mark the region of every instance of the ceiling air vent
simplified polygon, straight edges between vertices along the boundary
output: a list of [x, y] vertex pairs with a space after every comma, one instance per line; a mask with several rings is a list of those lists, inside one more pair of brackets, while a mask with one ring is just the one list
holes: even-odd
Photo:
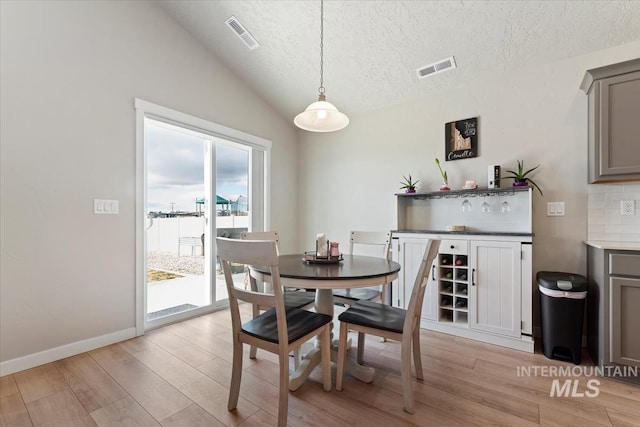
[[260, 46], [256, 39], [249, 33], [246, 29], [238, 20], [235, 16], [232, 16], [225, 21], [225, 22], [230, 29], [239, 37], [250, 50], [252, 50]]
[[420, 68], [416, 70], [418, 78], [420, 79], [451, 69], [456, 68], [455, 60], [453, 56], [445, 59], [429, 65]]

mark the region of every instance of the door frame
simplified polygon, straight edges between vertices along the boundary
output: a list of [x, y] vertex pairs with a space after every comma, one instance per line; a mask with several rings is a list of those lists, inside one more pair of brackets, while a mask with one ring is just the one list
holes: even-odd
[[[271, 141], [165, 107], [136, 98], [134, 102], [136, 113], [136, 183], [135, 220], [136, 225], [135, 284], [135, 312], [136, 336], [142, 336], [147, 327], [146, 316], [146, 246], [145, 231], [146, 181], [147, 169], [145, 135], [145, 118], [149, 118], [188, 129], [213, 137], [238, 143], [252, 148], [250, 157], [249, 186], [254, 191], [248, 196], [257, 214], [251, 216], [250, 227], [254, 230], [268, 230], [270, 222], [270, 154], [272, 145]], [[176, 320], [197, 316], [220, 309], [217, 307], [210, 306], [192, 310], [177, 316]], [[205, 245], [210, 248], [211, 259], [215, 259], [215, 239], [211, 234]], [[212, 271], [212, 281], [216, 277]], [[215, 223], [211, 226], [215, 229]]]

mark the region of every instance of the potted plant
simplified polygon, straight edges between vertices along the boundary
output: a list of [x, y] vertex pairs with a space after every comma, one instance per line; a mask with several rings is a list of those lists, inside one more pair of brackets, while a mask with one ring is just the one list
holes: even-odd
[[448, 181], [447, 172], [442, 169], [438, 158], [436, 158], [435, 161], [438, 167], [442, 177], [443, 183], [441, 187], [440, 186], [440, 191], [448, 191], [451, 189], [448, 185]]
[[405, 176], [403, 176], [403, 181], [399, 182], [402, 184], [401, 189], [405, 189], [405, 193], [415, 193], [416, 191], [416, 185], [419, 181], [420, 180], [413, 181], [411, 175], [409, 173], [408, 178]]
[[528, 175], [539, 167], [540, 165], [532, 168], [525, 171], [524, 162], [523, 160], [517, 160], [518, 166], [516, 170], [506, 170], [511, 175], [506, 177], [514, 180], [513, 186], [528, 186], [529, 183], [535, 187], [539, 191], [542, 196], [543, 193], [539, 186], [531, 179]]

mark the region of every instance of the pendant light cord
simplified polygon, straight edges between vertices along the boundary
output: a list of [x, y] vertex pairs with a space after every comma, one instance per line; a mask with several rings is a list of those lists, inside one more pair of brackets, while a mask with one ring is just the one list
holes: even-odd
[[320, 49], [320, 84], [319, 91], [320, 95], [324, 95], [325, 91], [325, 89], [323, 85], [323, 20], [324, 22], [323, 15], [324, 17], [323, 10], [323, 0], [321, 0], [321, 23], [320, 28], [321, 32]]

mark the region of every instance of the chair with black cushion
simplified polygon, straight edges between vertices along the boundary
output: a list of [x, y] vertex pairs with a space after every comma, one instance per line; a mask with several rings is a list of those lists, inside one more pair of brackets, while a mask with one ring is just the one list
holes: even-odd
[[[304, 308], [308, 308], [314, 305], [315, 301], [315, 290], [307, 291], [302, 291], [295, 289], [285, 288], [284, 298], [285, 306], [289, 307]], [[241, 239], [246, 240], [267, 240], [275, 242], [277, 247], [279, 247], [279, 237], [277, 232], [273, 231], [267, 231], [263, 232], [245, 232], [241, 233]]]
[[[293, 289], [285, 288], [284, 296], [284, 302], [286, 307], [293, 307], [302, 309], [314, 306], [315, 302], [315, 291], [302, 291]], [[279, 237], [277, 232], [273, 231], [264, 231], [262, 232], [245, 232], [241, 233], [241, 240], [263, 240], [274, 241], [279, 248]], [[253, 306], [253, 313], [254, 317], [258, 316], [261, 310], [266, 309], [255, 304]], [[294, 360], [295, 366], [297, 369], [300, 359], [299, 352], [297, 349], [294, 353]], [[258, 291], [257, 281], [250, 279], [251, 290]], [[252, 346], [250, 353], [250, 358], [256, 358], [257, 349]]]
[[420, 267], [417, 273], [407, 310], [365, 300], [360, 301], [350, 307], [338, 317], [340, 324], [340, 335], [336, 381], [336, 390], [342, 390], [346, 353], [347, 335], [349, 330], [355, 331], [359, 333], [370, 334], [401, 342], [401, 384], [404, 400], [404, 410], [411, 414], [415, 413], [411, 383], [411, 357], [412, 353], [417, 379], [422, 380], [423, 376], [420, 351], [420, 320], [425, 291], [432, 264], [437, 255], [441, 240], [433, 239], [427, 243]]
[[[360, 254], [381, 257], [387, 259], [390, 257], [391, 232], [367, 231], [351, 231], [350, 236], [349, 255]], [[351, 305], [362, 299], [367, 300], [383, 300], [384, 284], [377, 287], [367, 288], [339, 289], [333, 291], [334, 302], [346, 305]]]
[[[390, 251], [391, 233], [387, 231], [351, 231], [350, 235], [349, 254], [352, 255], [357, 254], [381, 257], [386, 259], [390, 259]], [[333, 291], [334, 303], [350, 306], [361, 300], [377, 301], [384, 302], [384, 296], [387, 289], [386, 285], [381, 285], [376, 287], [344, 289], [338, 289]], [[357, 347], [358, 363], [362, 363], [364, 347], [364, 334], [359, 334]]]
[[[228, 292], [232, 324], [233, 342], [233, 362], [228, 404], [229, 411], [235, 409], [238, 401], [241, 381], [244, 343], [279, 355], [279, 393], [278, 426], [286, 426], [287, 422], [289, 384], [289, 368], [288, 353], [316, 336], [320, 335], [324, 391], [331, 391], [330, 344], [330, 334], [331, 316], [285, 306], [279, 272], [277, 247], [275, 241], [216, 238], [217, 254], [220, 259]], [[271, 294], [244, 288], [244, 280], [238, 280], [238, 284], [234, 283], [231, 267], [231, 263], [249, 266], [254, 265], [269, 267], [273, 290]], [[243, 323], [239, 308], [239, 301], [243, 301], [263, 307], [272, 308]]]

